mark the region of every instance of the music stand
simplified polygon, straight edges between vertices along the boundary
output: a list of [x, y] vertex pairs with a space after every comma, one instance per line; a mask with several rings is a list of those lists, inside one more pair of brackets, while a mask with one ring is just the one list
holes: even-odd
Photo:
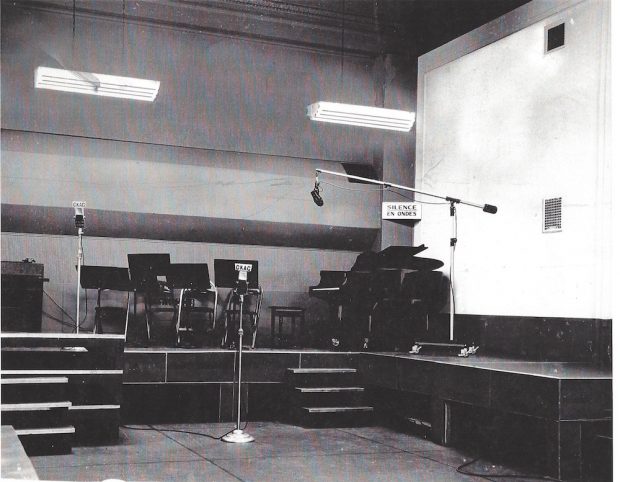
[[[145, 295], [145, 317], [147, 334], [147, 338], [150, 342], [150, 322], [149, 318], [150, 300], [149, 294], [154, 290], [159, 290], [157, 276], [167, 276], [169, 270], [170, 262], [170, 255], [167, 253], [157, 253], [153, 254], [127, 254], [131, 280], [135, 286], [135, 292], [140, 291]], [[136, 297], [134, 292], [134, 316], [136, 312]]]
[[180, 344], [182, 331], [190, 331], [189, 326], [181, 327], [181, 320], [184, 297], [186, 294], [199, 293], [204, 293], [207, 291], [213, 291], [215, 295], [213, 314], [213, 322], [215, 325], [218, 295], [217, 290], [210, 280], [209, 273], [209, 269], [207, 263], [175, 263], [169, 265], [167, 280], [173, 289], [180, 289], [179, 308], [176, 326], [177, 344]]
[[167, 281], [176, 289], [208, 290], [211, 286], [208, 264], [204, 263], [173, 263], [168, 265]]
[[236, 270], [236, 265], [240, 264], [245, 265], [251, 265], [251, 270], [247, 271], [247, 284], [250, 289], [259, 289], [258, 276], [258, 261], [250, 260], [214, 259], [215, 284], [217, 287], [228, 288], [237, 288], [239, 279], [239, 270]]
[[233, 443], [245, 443], [254, 441], [253, 437], [241, 429], [241, 383], [242, 361], [243, 319], [243, 312], [244, 296], [249, 293], [248, 288], [258, 288], [258, 261], [238, 260], [232, 260], [214, 259], [215, 278], [217, 286], [233, 288], [234, 292], [240, 299], [239, 338], [238, 390], [237, 419], [236, 429], [222, 437], [222, 441]]
[[[98, 289], [97, 304], [95, 312], [95, 320], [93, 328], [93, 333], [103, 333], [100, 314], [101, 304], [101, 293], [103, 290], [124, 291], [128, 292], [133, 291], [134, 287], [129, 277], [129, 271], [127, 268], [100, 266], [91, 266], [83, 265], [81, 271], [80, 284], [83, 289]], [[127, 332], [127, 328], [129, 308], [129, 293], [127, 299], [127, 303], [125, 327], [125, 337]]]

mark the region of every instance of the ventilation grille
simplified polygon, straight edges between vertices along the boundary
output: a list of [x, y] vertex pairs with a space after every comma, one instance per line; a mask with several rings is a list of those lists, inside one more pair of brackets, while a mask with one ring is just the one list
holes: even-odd
[[545, 48], [545, 52], [550, 52], [560, 48], [564, 46], [565, 42], [565, 25], [566, 24], [562, 23], [554, 26], [548, 26], [546, 29]]
[[562, 231], [562, 197], [543, 199], [543, 233], [554, 232]]

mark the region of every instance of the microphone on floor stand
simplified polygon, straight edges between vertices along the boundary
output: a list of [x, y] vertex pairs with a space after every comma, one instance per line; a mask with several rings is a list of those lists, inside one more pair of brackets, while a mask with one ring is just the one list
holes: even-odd
[[76, 334], [79, 334], [80, 328], [80, 295], [81, 273], [81, 268], [83, 260], [83, 254], [82, 237], [85, 226], [85, 217], [84, 212], [86, 203], [82, 201], [74, 201], [72, 205], [74, 209], [74, 220], [78, 233], [77, 267], [77, 278], [76, 301]]
[[241, 413], [242, 381], [241, 375], [242, 365], [243, 339], [243, 314], [244, 296], [248, 295], [248, 273], [252, 268], [252, 264], [240, 263], [235, 263], [235, 270], [239, 273], [235, 285], [234, 292], [239, 298], [239, 328], [238, 333], [239, 337], [238, 358], [238, 368], [237, 372], [238, 376], [237, 385], [238, 389], [237, 394], [237, 423], [235, 429], [221, 438], [222, 441], [230, 443], [244, 443], [253, 442], [255, 439], [241, 428]]

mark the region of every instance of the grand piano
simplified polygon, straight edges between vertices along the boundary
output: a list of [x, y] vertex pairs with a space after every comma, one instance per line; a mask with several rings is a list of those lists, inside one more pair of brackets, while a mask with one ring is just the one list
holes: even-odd
[[435, 270], [443, 266], [443, 261], [416, 256], [427, 247], [422, 245], [416, 247], [400, 246], [391, 246], [380, 252], [367, 251], [360, 254], [350, 271], [321, 271], [319, 284], [309, 288], [309, 295], [329, 303], [329, 324], [325, 329], [326, 337], [334, 348], [346, 350], [372, 349], [377, 350], [401, 350], [411, 346], [415, 340], [424, 337], [429, 331], [429, 315], [440, 310], [445, 303], [446, 299], [442, 273]]

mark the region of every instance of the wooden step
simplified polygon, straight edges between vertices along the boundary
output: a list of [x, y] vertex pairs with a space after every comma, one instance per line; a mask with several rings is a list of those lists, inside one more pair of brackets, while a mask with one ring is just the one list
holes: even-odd
[[299, 374], [324, 374], [347, 373], [357, 373], [357, 369], [351, 368], [288, 368], [288, 373]]
[[78, 411], [99, 410], [119, 410], [121, 405], [111, 404], [104, 404], [102, 405], [71, 405], [69, 408], [70, 411]]
[[102, 404], [98, 405], [72, 405], [69, 409], [68, 420], [76, 428], [75, 443], [78, 444], [85, 443], [89, 444], [113, 441], [118, 439], [120, 420], [120, 405], [116, 404]]
[[287, 371], [288, 384], [292, 387], [332, 387], [355, 386], [359, 385], [357, 369], [352, 368], [289, 368]]
[[55, 401], [53, 402], [21, 403], [7, 403], [0, 405], [0, 409], [2, 414], [2, 420], [3, 424], [14, 426], [15, 429], [23, 429], [47, 427], [57, 427], [67, 425], [68, 410], [71, 405], [70, 401]]
[[300, 407], [308, 413], [347, 413], [368, 412], [372, 412], [375, 408], [368, 406], [357, 406], [353, 407]]
[[0, 379], [0, 385], [26, 384], [64, 384], [68, 383], [68, 377], [25, 377], [21, 378], [15, 377], [17, 378], [4, 378]]
[[343, 387], [329, 386], [322, 387], [311, 386], [307, 387], [296, 387], [292, 394], [291, 401], [292, 406], [303, 407], [323, 407], [352, 406], [363, 406], [367, 404], [365, 397], [365, 392], [364, 388], [356, 386]]
[[29, 347], [3, 347], [1, 351], [1, 359], [2, 367], [8, 369], [64, 369], [73, 367], [94, 368], [104, 367], [96, 354], [90, 353], [86, 347], [82, 346], [53, 347], [51, 346]]
[[15, 403], [25, 403], [48, 402], [68, 400], [68, 377], [17, 377], [0, 379], [1, 392], [0, 390], [2, 404]]
[[71, 352], [88, 353], [88, 348], [81, 346], [65, 346], [61, 347], [57, 346], [42, 346], [38, 347], [3, 347], [1, 352], [9, 353], [7, 352], [24, 353], [46, 353]]
[[8, 377], [26, 375], [43, 376], [52, 375], [123, 375], [123, 369], [48, 369], [26, 369], [24, 370], [1, 370], [0, 375], [4, 377]]
[[350, 387], [295, 387], [295, 391], [296, 390], [302, 393], [324, 393], [357, 392], [363, 392], [365, 388], [361, 387], [356, 387], [352, 386]]
[[54, 454], [69, 453], [71, 450], [75, 432], [75, 427], [68, 425], [54, 427], [37, 427], [16, 429], [15, 431], [27, 454], [32, 455]]
[[75, 428], [72, 426], [63, 426], [61, 427], [53, 427], [37, 428], [15, 429], [15, 431], [18, 436], [37, 435], [43, 435], [66, 434], [71, 434], [75, 433]]
[[302, 406], [292, 412], [299, 424], [303, 426], [316, 428], [341, 427], [367, 426], [373, 423], [374, 408], [369, 406], [343, 406]]
[[46, 402], [24, 403], [14, 403], [4, 404], [0, 405], [1, 412], [35, 411], [50, 410], [54, 409], [63, 408], [67, 408], [71, 407], [71, 402], [67, 401], [61, 401], [57, 402]]

